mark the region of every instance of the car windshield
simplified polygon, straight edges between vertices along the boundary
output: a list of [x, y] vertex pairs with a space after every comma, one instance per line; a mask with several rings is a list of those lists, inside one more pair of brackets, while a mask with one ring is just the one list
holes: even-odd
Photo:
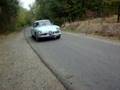
[[40, 23], [39, 21], [39, 26], [44, 26], [53, 24], [49, 21], [41, 21]]
[[52, 23], [51, 22], [46, 20], [47, 21], [43, 20], [45, 21], [38, 21], [34, 23], [33, 22], [33, 27], [37, 27], [41, 26], [52, 25]]

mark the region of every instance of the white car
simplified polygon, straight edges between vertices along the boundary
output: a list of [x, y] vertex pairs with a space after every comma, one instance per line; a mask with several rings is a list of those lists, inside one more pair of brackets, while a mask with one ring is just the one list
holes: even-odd
[[47, 37], [59, 39], [61, 36], [61, 30], [59, 26], [55, 25], [54, 25], [48, 20], [39, 20], [34, 22], [32, 27], [31, 32], [32, 37], [33, 37], [37, 40], [39, 40], [39, 38], [49, 38]]

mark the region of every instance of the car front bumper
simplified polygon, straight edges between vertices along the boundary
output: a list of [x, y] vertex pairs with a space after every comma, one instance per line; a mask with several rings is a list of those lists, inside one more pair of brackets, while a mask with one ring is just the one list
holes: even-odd
[[47, 33], [43, 33], [41, 34], [37, 34], [38, 38], [56, 38], [56, 37], [61, 35], [61, 33], [52, 33], [54, 34]]

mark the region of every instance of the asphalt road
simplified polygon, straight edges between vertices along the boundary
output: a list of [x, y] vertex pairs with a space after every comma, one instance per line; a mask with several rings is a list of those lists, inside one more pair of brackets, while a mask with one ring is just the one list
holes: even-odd
[[64, 33], [63, 34], [61, 39], [59, 40], [54, 40], [42, 41], [38, 42], [34, 41], [31, 37], [30, 31], [30, 27], [25, 30], [25, 35], [27, 39], [36, 52], [40, 55], [47, 64], [49, 64], [50, 68], [54, 70], [57, 75], [62, 79], [64, 83], [72, 89], [75, 90], [120, 90], [120, 45], [116, 44], [117, 45], [108, 42], [100, 41], [102, 40], [92, 39], [82, 35], [75, 35]]

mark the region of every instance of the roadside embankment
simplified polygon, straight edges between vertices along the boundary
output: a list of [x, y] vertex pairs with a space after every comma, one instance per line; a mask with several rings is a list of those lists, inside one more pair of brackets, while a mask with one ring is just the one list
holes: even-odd
[[90, 34], [102, 36], [111, 38], [118, 39], [120, 40], [120, 23], [115, 23], [117, 22], [116, 19], [117, 21], [117, 16], [111, 16], [113, 17], [103, 18], [99, 18], [93, 19], [82, 21], [78, 21], [70, 23], [65, 23], [63, 26], [63, 30], [66, 31], [81, 33]]

